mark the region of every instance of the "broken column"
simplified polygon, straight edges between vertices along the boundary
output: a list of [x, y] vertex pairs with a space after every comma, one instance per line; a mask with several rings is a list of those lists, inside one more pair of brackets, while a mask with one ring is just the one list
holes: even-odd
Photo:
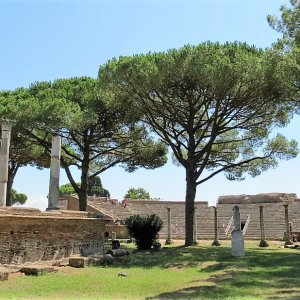
[[2, 120], [0, 121], [1, 125], [1, 131], [2, 129], [1, 139], [0, 160], [0, 207], [2, 206], [6, 206], [6, 197], [7, 189], [8, 173], [9, 153], [10, 141], [11, 131], [12, 125], [16, 122], [9, 120]]
[[48, 206], [47, 210], [55, 210], [59, 209], [59, 179], [60, 167], [61, 145], [61, 137], [59, 136], [53, 136], [52, 139], [51, 157], [50, 174], [49, 194], [48, 197]]
[[218, 222], [217, 209], [214, 205], [213, 209], [214, 207], [214, 236], [215, 234], [214, 240], [212, 244], [212, 246], [219, 246], [221, 245], [218, 239]]
[[167, 209], [167, 214], [168, 214], [167, 216], [168, 220], [167, 218], [168, 224], [168, 233], [167, 238], [165, 244], [168, 245], [173, 243], [171, 233], [171, 209], [169, 206]]
[[285, 213], [285, 224], [286, 228], [285, 237], [285, 245], [293, 245], [293, 242], [290, 237], [290, 230], [289, 217], [288, 208], [288, 204], [284, 204], [283, 207], [284, 205]]
[[259, 206], [260, 212], [260, 225], [261, 239], [259, 245], [259, 247], [267, 247], [269, 246], [265, 238], [264, 224], [263, 211], [263, 206]]
[[234, 226], [233, 230], [231, 234], [232, 240], [232, 247], [231, 252], [233, 256], [243, 256], [245, 255], [244, 244], [244, 238], [243, 234], [241, 230], [241, 225], [239, 208], [238, 206], [234, 206], [233, 209], [233, 226]]

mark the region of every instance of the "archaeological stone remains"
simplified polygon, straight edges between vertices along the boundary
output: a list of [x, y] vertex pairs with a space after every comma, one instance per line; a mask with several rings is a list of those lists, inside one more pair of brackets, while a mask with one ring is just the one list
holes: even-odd
[[243, 233], [241, 229], [241, 222], [240, 217], [239, 206], [235, 205], [233, 208], [233, 229], [231, 233], [231, 247], [232, 245], [231, 254], [234, 256], [243, 256], [245, 255], [244, 242], [244, 238]]

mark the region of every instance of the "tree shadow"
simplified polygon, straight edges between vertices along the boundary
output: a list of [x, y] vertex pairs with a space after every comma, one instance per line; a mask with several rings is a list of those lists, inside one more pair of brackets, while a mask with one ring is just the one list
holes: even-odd
[[208, 279], [189, 283], [190, 287], [180, 289], [167, 293], [163, 293], [148, 299], [190, 299], [194, 298], [201, 299], [237, 299], [249, 296], [254, 287], [259, 294], [255, 295], [260, 299], [286, 299], [293, 300], [300, 299], [300, 250], [294, 250], [290, 252], [268, 249], [246, 249], [246, 257], [232, 257], [230, 247], [198, 247], [177, 247], [163, 248], [161, 252], [143, 251], [137, 251], [130, 256], [119, 259], [113, 267], [135, 267], [150, 268], [157, 267], [166, 269], [171, 268], [199, 267], [199, 272], [205, 273]]

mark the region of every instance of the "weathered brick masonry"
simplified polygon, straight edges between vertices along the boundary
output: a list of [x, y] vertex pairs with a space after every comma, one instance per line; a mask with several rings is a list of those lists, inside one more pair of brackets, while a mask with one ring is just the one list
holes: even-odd
[[5, 207], [0, 209], [0, 264], [19, 264], [27, 262], [31, 262], [53, 260], [58, 260], [62, 258], [81, 254], [86, 255], [96, 253], [102, 253], [103, 247], [103, 233], [105, 230], [105, 225], [112, 222], [110, 218], [97, 215], [92, 213], [71, 211], [56, 211], [42, 212], [37, 209], [10, 207]]
[[[225, 235], [225, 230], [232, 216], [232, 209], [234, 205], [240, 206], [241, 221], [244, 225], [249, 215], [250, 220], [248, 228], [245, 233], [245, 239], [260, 239], [260, 229], [259, 206], [264, 206], [264, 223], [266, 238], [279, 240], [283, 238], [285, 230], [284, 204], [288, 203], [290, 220], [293, 230], [300, 231], [300, 201], [295, 194], [279, 193], [265, 193], [267, 194], [247, 195], [238, 195], [220, 196], [216, 205], [218, 213], [218, 231], [220, 240], [230, 238], [231, 229], [228, 235]], [[136, 214], [144, 215], [155, 214], [159, 215], [163, 221], [164, 225], [160, 233], [161, 238], [167, 238], [167, 208], [171, 207], [171, 230], [173, 239], [184, 239], [185, 235], [185, 202], [164, 201], [150, 200], [133, 200], [127, 199], [125, 208], [116, 199], [94, 199], [91, 197], [88, 201], [88, 210], [95, 212], [102, 213], [113, 218], [121, 223], [131, 215]], [[214, 211], [212, 207], [208, 206], [208, 202], [204, 201], [195, 201], [198, 239], [214, 239]], [[70, 196], [70, 200], [63, 200], [67, 209], [75, 209], [78, 199]], [[118, 233], [118, 228], [113, 229]], [[117, 236], [120, 238], [124, 235]]]

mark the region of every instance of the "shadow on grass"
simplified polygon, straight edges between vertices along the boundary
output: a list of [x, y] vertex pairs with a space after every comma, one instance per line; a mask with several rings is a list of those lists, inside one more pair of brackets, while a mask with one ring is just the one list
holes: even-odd
[[189, 287], [170, 292], [157, 295], [152, 299], [190, 299], [194, 298], [203, 299], [227, 299], [225, 298], [236, 299], [246, 298], [251, 295], [260, 299], [286, 299], [293, 300], [300, 299], [300, 250], [292, 250], [289, 252], [271, 249], [247, 249], [245, 257], [239, 258], [231, 256], [230, 247], [177, 247], [163, 248], [161, 252], [141, 251], [137, 251], [130, 256], [119, 259], [113, 267], [134, 267], [151, 268], [156, 267], [168, 269], [169, 268], [182, 268], [195, 267], [199, 268], [199, 272], [206, 275], [207, 280], [203, 280], [189, 283]]

